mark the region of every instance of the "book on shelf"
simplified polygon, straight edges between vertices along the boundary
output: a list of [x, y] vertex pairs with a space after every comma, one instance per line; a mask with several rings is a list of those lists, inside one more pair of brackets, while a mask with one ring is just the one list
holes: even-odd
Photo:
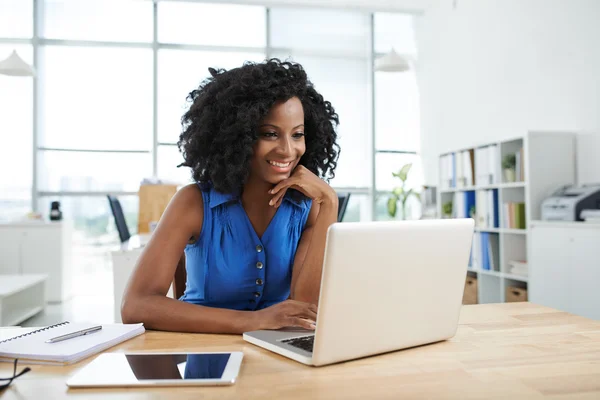
[[481, 240], [479, 231], [474, 233], [472, 244], [469, 264], [470, 268], [476, 270], [480, 268], [481, 262]]
[[519, 202], [508, 202], [503, 204], [504, 210], [503, 209], [504, 219], [503, 224], [505, 228], [514, 229], [526, 229], [525, 203]]
[[526, 276], [528, 275], [528, 266], [527, 261], [519, 260], [511, 260], [513, 261], [509, 261], [509, 268], [508, 272], [511, 274], [515, 275]]
[[476, 224], [478, 228], [486, 229], [499, 227], [498, 191], [497, 189], [491, 189], [489, 190], [485, 190], [477, 191], [475, 202], [476, 212]]
[[515, 180], [518, 182], [522, 182], [525, 180], [524, 173], [524, 154], [522, 146], [518, 151], [514, 153], [515, 157]]

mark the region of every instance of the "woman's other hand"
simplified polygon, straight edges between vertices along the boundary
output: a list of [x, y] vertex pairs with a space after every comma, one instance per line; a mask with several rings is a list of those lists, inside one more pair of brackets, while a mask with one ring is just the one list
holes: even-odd
[[292, 300], [285, 300], [285, 301], [255, 312], [258, 317], [257, 322], [258, 329], [279, 329], [285, 327], [300, 327], [311, 330], [316, 329], [317, 306], [313, 304]]

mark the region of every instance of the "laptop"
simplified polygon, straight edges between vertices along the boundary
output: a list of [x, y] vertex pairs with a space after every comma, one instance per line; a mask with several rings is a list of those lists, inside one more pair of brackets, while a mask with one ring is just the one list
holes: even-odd
[[457, 329], [474, 228], [474, 219], [431, 220], [352, 223], [335, 223], [329, 228], [327, 236], [317, 319], [315, 332], [299, 328], [254, 331], [243, 333], [243, 340], [307, 365], [320, 366], [398, 350], [445, 340], [454, 336]]

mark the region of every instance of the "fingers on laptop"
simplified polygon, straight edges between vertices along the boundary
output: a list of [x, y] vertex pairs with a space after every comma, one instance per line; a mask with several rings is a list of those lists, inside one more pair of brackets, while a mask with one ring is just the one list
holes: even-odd
[[316, 318], [317, 320], [317, 307], [313, 304], [290, 300], [290, 304], [288, 305], [289, 309], [287, 315], [288, 318], [287, 323], [291, 326], [297, 326], [302, 327], [308, 329], [314, 329]]
[[276, 329], [288, 326], [289, 327], [302, 327], [308, 329], [314, 329], [315, 322], [317, 317], [317, 308], [315, 305], [293, 300], [286, 300], [286, 301], [279, 303], [258, 312], [266, 317], [263, 322], [264, 329]]
[[316, 326], [316, 325], [315, 321], [297, 317], [289, 317], [288, 320], [289, 321], [287, 325], [293, 327], [300, 327], [311, 330], [315, 330]]

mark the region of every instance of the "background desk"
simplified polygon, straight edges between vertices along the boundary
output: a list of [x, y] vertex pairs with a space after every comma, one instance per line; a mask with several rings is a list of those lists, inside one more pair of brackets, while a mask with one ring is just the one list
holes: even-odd
[[[140, 234], [132, 237], [130, 241], [125, 243], [121, 246], [120, 250], [111, 252], [113, 274], [114, 322], [121, 322], [120, 308], [125, 288], [130, 277], [135, 267], [137, 260], [142, 253], [143, 247], [150, 239], [151, 234]], [[172, 284], [167, 295], [172, 298]]]
[[72, 223], [68, 221], [53, 222], [35, 221], [23, 221], [25, 222], [4, 223], [0, 224], [0, 274], [44, 274], [48, 276], [46, 284], [46, 301], [51, 302], [61, 302], [71, 297], [72, 293]]
[[[163, 388], [67, 389], [65, 380], [93, 358], [68, 367], [32, 366], [32, 371], [14, 381], [10, 388], [3, 393], [2, 400], [38, 398], [60, 399], [65, 398], [132, 399], [148, 398], [199, 399], [333, 399], [423, 398], [434, 399], [517, 399], [564, 398], [600, 399], [600, 322], [528, 303], [499, 304], [464, 306], [457, 335], [451, 340], [435, 344], [319, 368], [309, 367], [244, 342], [240, 335], [210, 335], [157, 332], [150, 331], [108, 351], [243, 351], [244, 358], [237, 384], [230, 387]], [[0, 363], [0, 376], [8, 376], [13, 366]]]

